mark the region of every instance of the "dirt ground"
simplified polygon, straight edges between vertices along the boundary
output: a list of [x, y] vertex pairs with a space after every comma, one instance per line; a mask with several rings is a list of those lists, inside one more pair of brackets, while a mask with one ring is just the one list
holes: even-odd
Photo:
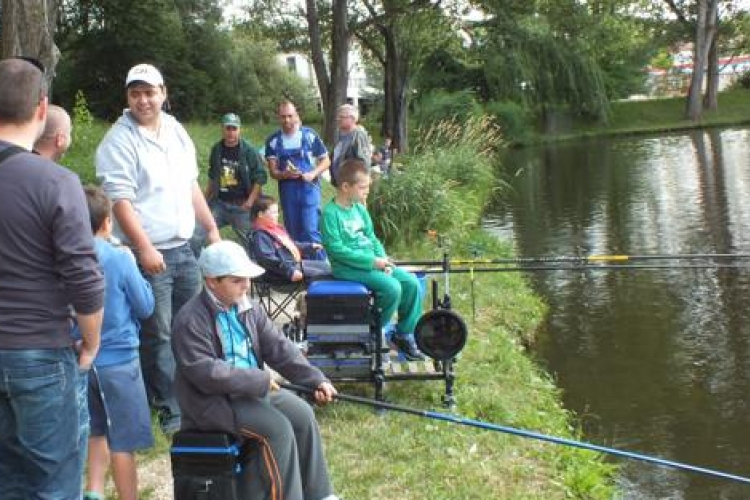
[[173, 500], [173, 486], [171, 468], [168, 455], [148, 462], [142, 460], [138, 467], [139, 491], [143, 493], [139, 497], [151, 500]]

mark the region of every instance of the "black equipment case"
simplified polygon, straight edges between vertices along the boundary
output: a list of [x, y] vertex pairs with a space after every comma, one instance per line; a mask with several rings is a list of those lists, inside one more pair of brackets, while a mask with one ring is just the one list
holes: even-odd
[[174, 484], [174, 500], [240, 500], [239, 479], [243, 469], [243, 454], [234, 437], [228, 434], [180, 431], [174, 435], [170, 454]]

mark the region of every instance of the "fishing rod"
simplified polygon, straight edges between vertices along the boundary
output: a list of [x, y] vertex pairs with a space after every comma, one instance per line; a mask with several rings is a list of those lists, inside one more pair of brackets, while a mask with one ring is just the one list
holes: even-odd
[[[371, 406], [376, 408], [405, 413], [422, 417], [445, 421], [451, 423], [463, 425], [559, 444], [656, 464], [659, 465], [739, 482], [750, 485], [750, 478], [702, 467], [619, 449], [602, 446], [589, 443], [506, 426], [499, 425], [449, 414], [418, 409], [351, 395], [337, 394], [335, 398], [344, 401]], [[288, 383], [282, 383], [281, 387], [300, 393], [314, 395], [315, 389]]]
[[[557, 256], [523, 257], [509, 258], [497, 258], [485, 259], [481, 258], [465, 259], [449, 259], [448, 264], [453, 265], [498, 264], [523, 264], [528, 263], [532, 264], [563, 263], [589, 263], [622, 262], [657, 260], [699, 260], [722, 259], [750, 259], [750, 254], [744, 253], [719, 253], [715, 254], [653, 254], [631, 255], [619, 254], [603, 255]], [[439, 265], [441, 261], [434, 260], [399, 261], [398, 265]]]
[[[494, 267], [451, 267], [445, 268], [438, 262], [425, 263], [424, 264], [432, 267], [416, 268], [415, 271], [427, 274], [443, 274], [447, 272], [454, 274], [471, 273], [519, 272], [542, 271], [578, 271], [601, 270], [642, 270], [665, 269], [699, 269], [744, 268], [750, 267], [750, 263], [746, 264], [729, 264], [713, 263], [691, 264], [576, 264], [537, 265], [505, 266], [498, 265]], [[418, 266], [412, 262], [408, 262], [409, 266]]]

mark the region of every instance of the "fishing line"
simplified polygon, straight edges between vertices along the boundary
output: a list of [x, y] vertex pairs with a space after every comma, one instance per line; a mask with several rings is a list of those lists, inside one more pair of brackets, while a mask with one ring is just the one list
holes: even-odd
[[[663, 466], [743, 483], [750, 484], [750, 478], [702, 467], [633, 452], [560, 437], [552, 436], [536, 432], [490, 423], [449, 414], [418, 409], [351, 395], [337, 394], [335, 398], [344, 401], [371, 406], [376, 408], [405, 413], [422, 417], [445, 421], [451, 423], [469, 426], [543, 441], [617, 456], [651, 463]], [[281, 387], [301, 393], [314, 394], [315, 389], [288, 383], [282, 383]]]

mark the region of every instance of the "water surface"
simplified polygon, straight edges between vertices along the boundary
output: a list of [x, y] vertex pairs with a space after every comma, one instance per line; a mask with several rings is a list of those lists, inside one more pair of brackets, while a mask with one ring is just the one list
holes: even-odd
[[[588, 441], [750, 477], [750, 269], [687, 269], [682, 266], [710, 261], [662, 261], [675, 267], [655, 270], [559, 271], [528, 273], [532, 285], [551, 307], [535, 350], [564, 392], [564, 404], [579, 415]], [[629, 255], [750, 253], [750, 129], [718, 129], [657, 137], [597, 140], [513, 151], [502, 161], [513, 190], [489, 212], [485, 222], [489, 230], [514, 241], [520, 256], [625, 254]], [[624, 459], [612, 459], [622, 466], [621, 499], [750, 499], [750, 486]], [[750, 266], [750, 259], [735, 261]]]

